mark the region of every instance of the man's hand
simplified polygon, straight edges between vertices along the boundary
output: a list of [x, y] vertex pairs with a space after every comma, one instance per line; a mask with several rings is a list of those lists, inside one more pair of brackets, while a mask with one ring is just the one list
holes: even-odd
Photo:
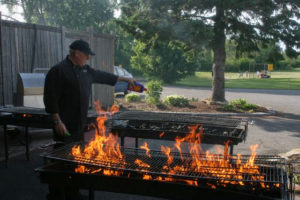
[[124, 81], [129, 83], [129, 84], [134, 86], [136, 81], [135, 79], [131, 78], [130, 78], [119, 76], [118, 79], [118, 81]]
[[54, 125], [55, 131], [57, 134], [64, 137], [68, 135], [68, 131], [66, 127], [62, 121], [59, 122]]
[[58, 113], [54, 113], [53, 112], [52, 117], [54, 124], [55, 133], [61, 136], [70, 136], [68, 131], [65, 125], [60, 119], [60, 117]]
[[135, 79], [131, 78], [129, 78], [127, 82], [131, 85], [135, 86], [135, 81], [136, 83]]

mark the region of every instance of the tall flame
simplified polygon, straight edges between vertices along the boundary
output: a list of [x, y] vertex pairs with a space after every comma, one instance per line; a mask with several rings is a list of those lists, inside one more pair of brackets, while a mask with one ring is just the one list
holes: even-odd
[[[173, 148], [162, 146], [161, 150], [167, 157], [167, 164], [163, 168], [164, 172], [168, 174], [172, 174], [186, 172], [195, 172], [210, 177], [214, 177], [218, 178], [220, 184], [224, 186], [229, 183], [234, 184], [244, 185], [243, 181], [244, 177], [241, 175], [245, 173], [254, 175], [256, 176], [252, 176], [252, 180], [259, 180], [263, 181], [264, 177], [259, 175], [259, 167], [255, 163], [256, 155], [257, 157], [256, 150], [259, 145], [254, 145], [250, 146], [252, 153], [249, 159], [246, 163], [241, 163], [241, 155], [237, 155], [237, 161], [235, 165], [230, 162], [232, 156], [228, 154], [229, 141], [225, 143], [223, 154], [223, 157], [217, 154], [212, 154], [208, 151], [204, 152], [200, 144], [203, 133], [203, 128], [198, 126], [190, 126], [190, 132], [184, 137], [176, 137], [174, 146]], [[180, 157], [184, 164], [180, 165], [170, 166], [174, 159], [170, 152], [176, 149], [180, 153]], [[189, 148], [189, 153], [193, 159], [188, 160], [182, 156], [182, 149], [181, 147], [183, 142], [187, 142]], [[235, 179], [240, 181], [228, 181], [228, 179]], [[262, 183], [261, 183], [261, 188], [266, 186]], [[198, 128], [200, 130], [197, 132]]]
[[[112, 163], [125, 164], [124, 157], [120, 150], [120, 146], [118, 140], [118, 136], [112, 134], [108, 132], [105, 125], [105, 121], [107, 120], [107, 114], [112, 114], [118, 112], [118, 108], [114, 106], [108, 110], [108, 112], [103, 111], [100, 106], [99, 102], [95, 102], [95, 107], [98, 113], [99, 113], [99, 117], [97, 117], [97, 124], [95, 127], [95, 138], [88, 143], [82, 150], [79, 145], [75, 145], [72, 149], [72, 154], [75, 160], [80, 160], [84, 159], [93, 160], [100, 160], [105, 162]], [[86, 168], [84, 171], [81, 166], [81, 170], [77, 169], [79, 172], [86, 171]], [[105, 171], [106, 174], [110, 172]]]
[[141, 146], [140, 147], [140, 148], [145, 150], [146, 152], [146, 154], [150, 159], [151, 157], [150, 153], [149, 155], [150, 149], [148, 147], [148, 143], [144, 142], [145, 143]]

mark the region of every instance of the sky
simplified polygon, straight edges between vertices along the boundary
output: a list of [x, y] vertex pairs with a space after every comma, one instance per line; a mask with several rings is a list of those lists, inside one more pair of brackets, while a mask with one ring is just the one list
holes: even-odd
[[[19, 7], [15, 7], [13, 11], [15, 13], [11, 14], [10, 14], [6, 6], [1, 4], [0, 3], [0, 8], [1, 14], [2, 19], [7, 20], [11, 20], [15, 19], [17, 21], [21, 22], [25, 22], [24, 17], [22, 15], [22, 8], [18, 6]], [[10, 17], [7, 17], [8, 16]]]
[[[13, 14], [9, 13], [8, 9], [7, 9], [6, 5], [1, 5], [1, 2], [0, 4], [0, 9], [2, 17], [2, 19], [7, 20], [11, 20], [15, 21], [15, 20], [20, 22], [25, 22], [23, 15], [22, 17], [22, 12], [23, 12], [21, 7], [19, 6], [15, 6], [13, 13], [14, 12]], [[114, 15], [114, 17], [118, 18], [120, 16], [120, 12], [122, 11], [118, 10], [115, 10]], [[12, 19], [16, 19], [14, 20]], [[7, 17], [8, 16], [10, 17]]]

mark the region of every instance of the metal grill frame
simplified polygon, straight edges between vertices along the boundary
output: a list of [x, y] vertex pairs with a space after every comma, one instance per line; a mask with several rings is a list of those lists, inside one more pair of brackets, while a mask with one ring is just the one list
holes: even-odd
[[225, 127], [236, 127], [246, 125], [247, 121], [243, 119], [237, 119], [212, 116], [203, 115], [199, 114], [185, 113], [163, 112], [155, 112], [135, 111], [122, 111], [124, 112], [119, 112], [114, 114], [113, 117], [114, 120], [135, 120], [156, 121], [182, 122], [200, 124], [205, 124], [214, 126]]
[[[229, 140], [230, 142], [230, 146], [235, 145], [246, 140], [248, 128], [248, 121], [242, 119], [224, 118], [183, 113], [167, 113], [155, 112], [133, 111], [128, 111], [124, 112], [115, 113], [111, 118], [107, 120], [106, 125], [110, 128], [113, 133], [118, 134], [121, 138], [130, 137], [152, 139], [174, 140], [176, 136], [185, 137], [187, 130], [174, 130], [164, 126], [168, 125], [173, 126], [185, 127], [186, 128], [191, 125], [198, 125], [204, 129], [203, 134], [202, 143], [211, 144], [223, 144]], [[161, 138], [160, 135], [162, 132], [166, 133]], [[120, 144], [124, 146], [125, 145], [122, 139]]]
[[[179, 173], [171, 175], [167, 173], [157, 171], [151, 171], [147, 168], [139, 168], [139, 169], [128, 166], [124, 167], [118, 164], [111, 162], [103, 162], [101, 161], [97, 163], [84, 159], [77, 161], [71, 158], [70, 157], [71, 148], [75, 145], [79, 145], [84, 146], [84, 143], [74, 143], [51, 152], [41, 155], [45, 158], [53, 161], [57, 161], [74, 165], [83, 165], [87, 167], [109, 169], [125, 172], [124, 174], [130, 174], [133, 176], [139, 177], [143, 174], [147, 174], [152, 175], [155, 177], [159, 176], [181, 180], [196, 180], [202, 182], [204, 181], [212, 183], [216, 182], [220, 180], [218, 177], [204, 176], [198, 173], [192, 173], [188, 175], [185, 173]], [[244, 178], [249, 178], [242, 181], [246, 184], [245, 188], [253, 187], [253, 185], [257, 187], [260, 183], [264, 183], [270, 185], [277, 183], [281, 184], [279, 190], [282, 195], [285, 195], [287, 191], [287, 176], [284, 170], [286, 166], [286, 161], [278, 156], [262, 155], [258, 155], [255, 163], [260, 165], [259, 171], [267, 174], [263, 177], [267, 177], [264, 181], [256, 180], [252, 180], [253, 175], [246, 174], [242, 174]], [[147, 159], [147, 157], [145, 154], [145, 150], [141, 149], [129, 148], [121, 147], [121, 150], [125, 155], [126, 158], [128, 155], [133, 156], [134, 159], [138, 158]], [[151, 156], [161, 160], [164, 155], [159, 151], [150, 151]], [[176, 162], [180, 160], [180, 154], [175, 152], [171, 152]], [[222, 180], [231, 181], [241, 181], [240, 179], [228, 178], [222, 178]], [[279, 173], [279, 174], [276, 180], [272, 180], [271, 173]], [[242, 155], [242, 162], [248, 159], [250, 155]], [[236, 160], [236, 156], [233, 156], [230, 161], [234, 164]], [[187, 154], [183, 154], [184, 158], [191, 157], [191, 155]], [[222, 155], [215, 154], [214, 156], [222, 158]], [[142, 170], [149, 170], [146, 172], [142, 172]], [[259, 188], [257, 189], [259, 190], [265, 191]]]
[[145, 180], [137, 178], [130, 178], [122, 176], [111, 176], [91, 174], [81, 173], [75, 173], [74, 169], [76, 166], [59, 162], [55, 162], [38, 168], [34, 170], [39, 174], [40, 180], [42, 183], [46, 183], [50, 185], [57, 185], [58, 183], [62, 186], [67, 186], [71, 185], [81, 189], [89, 189], [89, 199], [94, 200], [94, 190], [98, 190], [112, 192], [158, 197], [169, 199], [193, 199], [201, 197], [210, 197], [210, 199], [250, 200], [257, 199], [261, 200], [280, 199], [288, 200], [287, 195], [277, 196], [273, 198], [265, 195], [261, 193], [251, 194], [240, 191], [236, 191], [225, 189], [212, 189], [208, 186], [196, 187], [176, 182], [168, 182]]

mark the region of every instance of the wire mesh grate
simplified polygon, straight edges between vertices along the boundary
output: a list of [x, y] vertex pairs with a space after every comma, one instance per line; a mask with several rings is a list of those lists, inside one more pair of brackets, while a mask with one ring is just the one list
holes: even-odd
[[[215, 154], [210, 155], [209, 159], [204, 156], [206, 155], [196, 155], [200, 160], [202, 162], [201, 167], [193, 165], [194, 159], [192, 154], [180, 154], [174, 151], [170, 154], [173, 158], [172, 164], [167, 166], [167, 158], [161, 151], [152, 151], [148, 154], [142, 149], [129, 148], [121, 147], [120, 149], [125, 159], [113, 160], [100, 160], [96, 158], [88, 159], [83, 156], [77, 157], [72, 156], [71, 150], [74, 145], [79, 145], [84, 148], [83, 142], [78, 144], [72, 144], [52, 152], [42, 155], [45, 157], [50, 159], [68, 162], [75, 164], [90, 166], [99, 168], [103, 168], [138, 173], [146, 173], [151, 175], [193, 180], [208, 179], [212, 180], [235, 181], [240, 181], [252, 183], [257, 183], [284, 184], [284, 172], [285, 160], [276, 156], [256, 156], [255, 163], [259, 168], [252, 167], [254, 168], [249, 167], [249, 172], [239, 171], [238, 162], [245, 163], [249, 160], [250, 155], [243, 155], [239, 160], [237, 156], [227, 156], [224, 159], [223, 155]], [[140, 166], [134, 162], [138, 159], [149, 165], [148, 167]], [[220, 166], [216, 165], [218, 163], [225, 160], [231, 165]], [[168, 169], [173, 169], [177, 166], [183, 166], [182, 169], [170, 172]], [[259, 174], [252, 172], [257, 169], [259, 170]], [[190, 166], [188, 168], [184, 166]]]
[[113, 117], [113, 119], [136, 120], [157, 121], [181, 122], [200, 124], [213, 125], [232, 127], [236, 127], [241, 125], [242, 124], [246, 123], [245, 121], [240, 119], [226, 118], [215, 117], [200, 115], [196, 115], [180, 113], [166, 113], [154, 112], [134, 111], [125, 111], [127, 112], [122, 112], [116, 113]]

